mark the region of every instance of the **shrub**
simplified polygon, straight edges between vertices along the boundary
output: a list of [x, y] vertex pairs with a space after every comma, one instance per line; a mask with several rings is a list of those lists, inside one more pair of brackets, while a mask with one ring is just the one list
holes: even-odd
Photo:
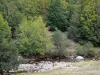
[[67, 38], [66, 41], [66, 46], [67, 44], [66, 49], [64, 53], [65, 56], [75, 56], [76, 54], [76, 46], [77, 44], [73, 41]]
[[95, 52], [93, 48], [93, 45], [90, 43], [88, 43], [84, 45], [79, 45], [78, 43], [76, 50], [76, 54], [81, 56], [88, 57], [94, 57], [95, 56]]
[[68, 39], [66, 34], [61, 32], [62, 31], [56, 30], [58, 31], [55, 31], [52, 37], [52, 41], [54, 42], [54, 45], [51, 51], [48, 52], [51, 52], [51, 55], [58, 56], [64, 56], [75, 55], [75, 49], [74, 49], [76, 46], [76, 44], [72, 41], [69, 39]]
[[95, 57], [94, 58], [98, 60], [99, 58], [100, 60], [100, 49], [98, 48], [94, 48], [95, 52]]
[[66, 37], [61, 31], [57, 30], [56, 30], [53, 35], [52, 38], [53, 41], [55, 46], [57, 47], [54, 49], [58, 50], [56, 52], [58, 56], [63, 56], [64, 55], [64, 51], [66, 47], [66, 40], [65, 42], [66, 38]]

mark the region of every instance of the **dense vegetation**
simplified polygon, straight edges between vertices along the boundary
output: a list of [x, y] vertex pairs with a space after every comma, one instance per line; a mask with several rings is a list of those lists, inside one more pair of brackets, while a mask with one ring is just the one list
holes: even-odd
[[[18, 54], [19, 54], [27, 56], [32, 55], [30, 56], [37, 55], [56, 56], [78, 55], [80, 55], [86, 57], [93, 57], [97, 58], [100, 57], [100, 48], [99, 50], [100, 44], [100, 0], [0, 0], [0, 70], [1, 72], [4, 70], [8, 71], [8, 69], [14, 68], [16, 61], [19, 61], [17, 60]], [[6, 65], [10, 65], [11, 67], [12, 68], [7, 68]], [[98, 47], [98, 49], [97, 49], [93, 47]]]

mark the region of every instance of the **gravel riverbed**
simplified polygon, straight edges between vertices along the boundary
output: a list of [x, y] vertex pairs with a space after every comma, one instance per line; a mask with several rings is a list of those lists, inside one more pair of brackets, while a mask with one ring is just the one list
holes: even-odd
[[31, 64], [20, 64], [18, 68], [18, 71], [27, 72], [45, 72], [57, 69], [66, 67], [69, 68], [77, 68], [79, 67], [73, 66], [71, 62], [62, 62], [54, 61], [56, 62], [46, 61], [40, 61], [42, 62], [38, 62]]

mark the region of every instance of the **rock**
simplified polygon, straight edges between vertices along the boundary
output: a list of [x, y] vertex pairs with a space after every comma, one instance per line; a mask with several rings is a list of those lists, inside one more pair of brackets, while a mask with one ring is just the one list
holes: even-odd
[[75, 59], [75, 61], [84, 61], [84, 57], [81, 56], [77, 56], [73, 59]]
[[18, 68], [18, 71], [29, 72], [45, 72], [50, 71], [56, 69], [67, 67], [70, 67], [71, 63], [67, 62], [56, 62], [58, 61], [54, 62], [46, 61], [42, 61], [37, 63], [31, 64], [20, 64]]

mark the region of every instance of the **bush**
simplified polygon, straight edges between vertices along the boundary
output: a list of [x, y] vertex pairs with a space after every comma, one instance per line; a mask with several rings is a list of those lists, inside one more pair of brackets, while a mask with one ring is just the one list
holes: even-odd
[[90, 43], [88, 43], [84, 45], [79, 45], [78, 43], [76, 50], [76, 54], [82, 56], [90, 58], [90, 57], [94, 57], [95, 55], [95, 50], [93, 49], [93, 45]]
[[75, 54], [76, 43], [75, 43], [69, 39], [68, 39], [66, 34], [61, 32], [62, 31], [56, 30], [58, 31], [55, 31], [52, 37], [52, 40], [54, 44], [52, 47], [52, 49], [48, 51], [50, 56], [66, 56], [75, 55], [76, 53]]
[[58, 56], [60, 56], [64, 55], [64, 51], [66, 47], [66, 40], [65, 42], [66, 38], [66, 37], [61, 31], [57, 30], [58, 31], [55, 31], [52, 37], [52, 40], [56, 48], [54, 49], [58, 50], [56, 52]]
[[76, 46], [77, 44], [73, 41], [67, 38], [66, 43], [67, 47], [66, 45], [66, 49], [64, 53], [65, 56], [75, 56], [76, 54]]
[[100, 49], [98, 48], [94, 48], [95, 52], [95, 57], [93, 57], [97, 60], [100, 59]]

